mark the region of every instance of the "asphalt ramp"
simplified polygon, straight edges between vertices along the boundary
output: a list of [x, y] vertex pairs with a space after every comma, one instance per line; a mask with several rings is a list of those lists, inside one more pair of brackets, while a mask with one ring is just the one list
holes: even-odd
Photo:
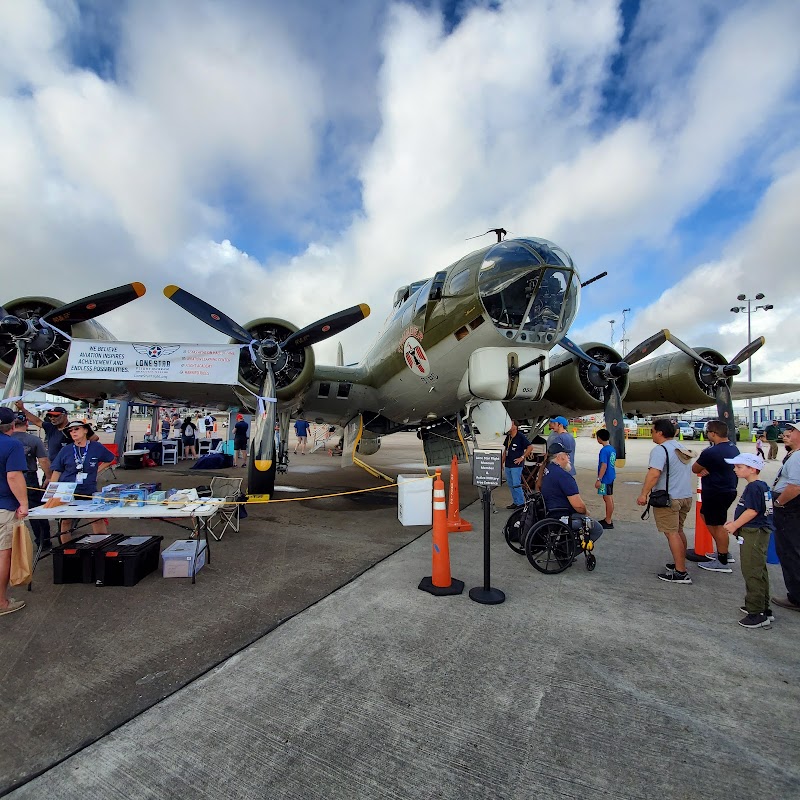
[[[552, 798], [705, 798], [783, 800], [800, 797], [798, 741], [800, 614], [778, 609], [772, 630], [746, 630], [736, 624], [744, 591], [741, 576], [706, 573], [691, 565], [693, 586], [671, 585], [655, 579], [668, 555], [664, 538], [650, 525], [621, 521], [597, 543], [597, 570], [588, 573], [581, 558], [561, 575], [541, 575], [505, 545], [500, 532], [505, 513], [492, 515], [492, 584], [506, 593], [505, 604], [481, 606], [466, 596], [434, 597], [417, 589], [419, 579], [430, 574], [431, 539], [424, 535], [278, 627], [197, 680], [10, 794], [15, 798], [328, 798], [506, 798], [513, 800]], [[477, 502], [463, 512], [476, 530], [450, 536], [452, 573], [469, 587], [483, 584], [482, 513]], [[778, 567], [769, 567], [776, 592], [783, 588]], [[195, 613], [215, 613], [199, 604]]]

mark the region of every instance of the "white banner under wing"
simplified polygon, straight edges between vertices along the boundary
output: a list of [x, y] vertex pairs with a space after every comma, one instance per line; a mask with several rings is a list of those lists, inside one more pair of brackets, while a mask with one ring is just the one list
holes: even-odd
[[106, 341], [73, 339], [70, 346], [65, 378], [117, 380], [155, 381], [189, 383], [206, 383], [235, 385], [238, 381], [240, 345], [172, 344], [168, 343]]

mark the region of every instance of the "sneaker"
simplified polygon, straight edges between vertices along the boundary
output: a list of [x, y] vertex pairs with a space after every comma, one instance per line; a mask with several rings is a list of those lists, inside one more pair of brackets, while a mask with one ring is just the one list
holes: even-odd
[[614, 529], [614, 525], [613, 522], [607, 522], [603, 519], [602, 518], [599, 522], [599, 523], [603, 529], [607, 530], [610, 529]]
[[[775, 617], [772, 608], [768, 608], [764, 613], [767, 619], [771, 622], [775, 621]], [[739, 611], [747, 615], [751, 614], [747, 610], [745, 606], [741, 606]]]
[[507, 506], [508, 511], [509, 510], [516, 510], [520, 509], [524, 507], [523, 505], [518, 505], [513, 503]]
[[771, 628], [771, 623], [766, 614], [762, 613], [758, 614], [748, 614], [743, 619], [739, 620], [738, 624], [747, 628]]
[[25, 601], [8, 598], [8, 605], [4, 608], [0, 608], [0, 615], [9, 614], [24, 608], [26, 604]]
[[[705, 556], [709, 559], [714, 560], [717, 558], [716, 553], [706, 553]], [[729, 564], [734, 563], [736, 563], [735, 559], [732, 555], [728, 554], [728, 562]]]
[[708, 562], [700, 562], [697, 566], [702, 569], [722, 573], [732, 573], [731, 567], [727, 564], [723, 564], [716, 558]]
[[668, 582], [687, 584], [692, 584], [692, 580], [688, 573], [689, 572], [679, 572], [673, 569], [671, 570], [667, 569], [667, 572], [658, 574], [657, 576], [660, 580]]

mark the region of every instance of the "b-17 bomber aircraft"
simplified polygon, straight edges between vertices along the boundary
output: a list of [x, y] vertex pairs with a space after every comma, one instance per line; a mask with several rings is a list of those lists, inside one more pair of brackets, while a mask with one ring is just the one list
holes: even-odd
[[[523, 237], [503, 240], [469, 254], [427, 279], [404, 285], [395, 292], [392, 309], [378, 337], [358, 365], [316, 365], [312, 345], [344, 331], [370, 314], [367, 305], [357, 305], [302, 328], [274, 316], [240, 324], [212, 305], [176, 286], [165, 287], [164, 294], [181, 308], [242, 345], [237, 385], [66, 379], [57, 384], [59, 394], [96, 403], [112, 398], [144, 403], [255, 411], [247, 475], [250, 495], [272, 494], [277, 466], [284, 465], [291, 417], [344, 427], [344, 453], [368, 455], [379, 450], [381, 437], [400, 431], [418, 431], [428, 464], [448, 464], [453, 455], [466, 460], [463, 426], [469, 420], [484, 438], [499, 440], [509, 425], [509, 417], [527, 421], [538, 431], [554, 415], [574, 417], [603, 411], [621, 467], [625, 453], [623, 412], [643, 414], [679, 412], [716, 403], [720, 418], [727, 421], [733, 438], [733, 400], [799, 390], [794, 384], [732, 383], [743, 363], [765, 343], [760, 336], [730, 360], [708, 347], [691, 348], [665, 329], [654, 334], [623, 357], [613, 348], [601, 342], [575, 343], [566, 335], [579, 309], [582, 283], [568, 252], [543, 238]], [[20, 298], [0, 309], [0, 368], [7, 376], [4, 399], [58, 379], [65, 372], [69, 341], [59, 331], [75, 338], [114, 339], [94, 318], [145, 294], [142, 284], [133, 283], [64, 305], [50, 298]], [[667, 340], [678, 351], [643, 360]], [[275, 422], [280, 430], [280, 452], [275, 453]]]

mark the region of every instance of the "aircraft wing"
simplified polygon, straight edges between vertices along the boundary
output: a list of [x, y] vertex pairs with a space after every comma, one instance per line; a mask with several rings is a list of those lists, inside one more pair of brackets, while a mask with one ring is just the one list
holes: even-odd
[[788, 393], [800, 392], [800, 384], [791, 384], [772, 382], [745, 382], [740, 380], [734, 382], [731, 393], [734, 400], [759, 398], [776, 396]]

